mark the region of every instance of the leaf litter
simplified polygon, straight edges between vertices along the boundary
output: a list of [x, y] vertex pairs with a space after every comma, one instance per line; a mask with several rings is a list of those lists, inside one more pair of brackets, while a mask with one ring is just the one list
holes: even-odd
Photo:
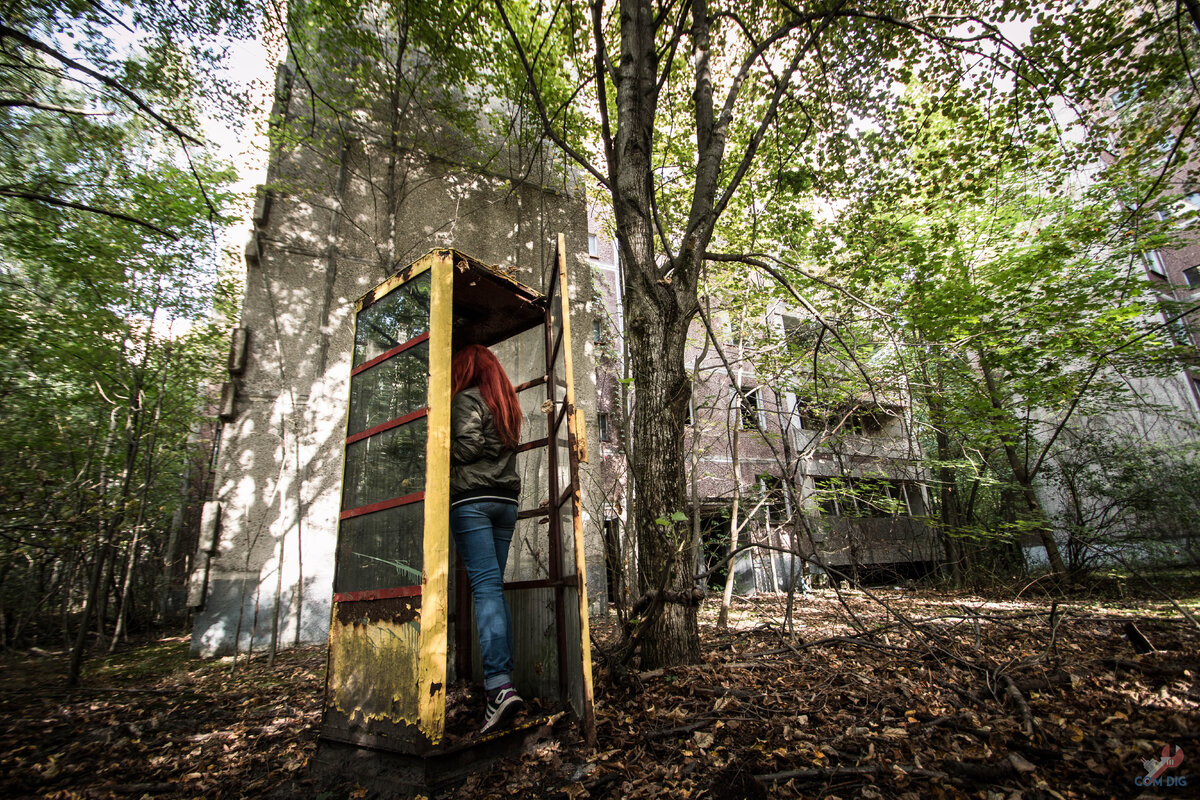
[[[471, 776], [446, 796], [463, 800], [517, 797], [566, 798], [756, 798], [781, 797], [1019, 800], [1044, 798], [1183, 797], [1197, 793], [1200, 758], [1200, 631], [1168, 605], [1155, 603], [995, 602], [963, 594], [919, 590], [819, 591], [795, 603], [795, 637], [783, 632], [783, 598], [738, 599], [727, 632], [715, 628], [716, 606], [709, 600], [701, 610], [702, 664], [639, 673], [616, 669], [602, 654], [616, 642], [611, 625], [595, 624], [598, 747], [589, 749], [572, 728]], [[188, 660], [185, 638], [155, 641], [95, 663], [80, 690], [61, 689], [66, 655], [7, 655], [0, 701], [0, 797], [67, 799], [304, 797], [332, 800], [382, 796], [364, 785], [318, 786], [307, 773], [319, 730], [325, 663], [323, 646], [281, 651], [272, 667], [264, 656], [229, 662]], [[1185, 757], [1157, 788], [1139, 783], [1165, 746]], [[1153, 648], [1137, 653], [1125, 631], [1132, 622]]]

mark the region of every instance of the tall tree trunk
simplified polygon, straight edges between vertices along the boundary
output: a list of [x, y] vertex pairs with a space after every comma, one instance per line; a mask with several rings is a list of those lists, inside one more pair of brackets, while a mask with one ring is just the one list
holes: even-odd
[[930, 425], [934, 428], [938, 459], [937, 475], [939, 494], [939, 513], [942, 530], [941, 536], [945, 560], [944, 570], [953, 586], [961, 586], [964, 578], [962, 546], [956, 536], [962, 525], [961, 509], [958, 498], [956, 469], [950, 465], [953, 455], [942, 405], [936, 388], [925, 396], [925, 402], [930, 418]]
[[[124, 458], [120, 488], [108, 519], [104, 520], [88, 594], [85, 600], [79, 628], [68, 667], [67, 686], [75, 686], [79, 684], [88, 625], [97, 607], [102, 608], [100, 595], [103, 578], [113, 555], [113, 544], [119, 531], [124, 524], [132, 491], [145, 421], [143, 378], [149, 351], [135, 370], [129, 397], [124, 428]], [[105, 447], [106, 454], [115, 438], [117, 414], [114, 408]], [[106, 494], [107, 477], [103, 477], [100, 483], [102, 493]], [[102, 461], [102, 476], [105, 468]]]
[[162, 407], [166, 394], [166, 386], [171, 364], [171, 350], [169, 344], [164, 354], [166, 359], [162, 367], [153, 416], [151, 421], [149, 441], [145, 449], [145, 466], [135, 522], [133, 538], [129, 546], [129, 554], [120, 591], [117, 615], [109, 652], [115, 652], [119, 639], [126, 637], [127, 616], [129, 612], [129, 600], [137, 558], [137, 551], [149, 501], [148, 494], [153, 483], [156, 460], [156, 449], [158, 428], [162, 413]]
[[[639, 444], [631, 460], [631, 471], [637, 490], [632, 510], [639, 538], [639, 580], [644, 591], [665, 590], [670, 593], [689, 593], [693, 587], [695, 557], [687, 531], [679, 526], [658, 524], [684, 508], [685, 489], [683, 477], [684, 407], [687, 397], [687, 381], [682, 362], [682, 349], [687, 327], [643, 316], [630, 321], [635, 374], [652, 378], [638, 382], [634, 398], [634, 438]], [[700, 658], [697, 607], [692, 603], [668, 599], [660, 592], [662, 610], [645, 621], [649, 628], [641, 637], [643, 666], [647, 668], [697, 662]]]
[[97, 541], [94, 548], [92, 568], [88, 582], [77, 633], [71, 648], [70, 660], [68, 665], [67, 684], [70, 688], [78, 685], [89, 626], [103, 577], [104, 567], [113, 530], [109, 520], [105, 520], [104, 513], [107, 503], [107, 459], [116, 436], [117, 416], [114, 410], [110, 415], [109, 427], [99, 462], [99, 498], [98, 505], [101, 515]]
[[[655, 12], [648, 0], [620, 0], [621, 56], [616, 64], [617, 107], [620, 123], [608, 160], [620, 250], [627, 277], [625, 303], [632, 373], [637, 379], [634, 396], [630, 471], [635, 493], [631, 511], [639, 546], [638, 577], [642, 590], [692, 591], [695, 556], [686, 533], [676, 525], [660, 525], [656, 522], [685, 509], [684, 446], [684, 420], [689, 384], [683, 362], [688, 326], [695, 311], [695, 262], [673, 272], [660, 271], [654, 245], [652, 146], [658, 90]], [[696, 662], [700, 659], [697, 607], [690, 603], [660, 600], [648, 615], [639, 634], [643, 664], [646, 668]], [[704, 248], [693, 248], [691, 258], [698, 259]]]
[[[1037, 497], [1033, 484], [1033, 476], [1027, 471], [1025, 463], [1020, 457], [1011, 436], [1004, 434], [1002, 438], [1002, 445], [1011, 470], [1029, 510], [1038, 526], [1037, 533], [1046, 551], [1052, 571], [1060, 575], [1065, 575], [1067, 570], [1052, 529]], [[985, 359], [984, 354], [980, 353], [980, 364], [989, 398], [994, 409], [1006, 418], [1009, 414], [992, 373]]]
[[735, 573], [735, 554], [737, 550], [740, 530], [739, 517], [741, 494], [741, 476], [739, 450], [741, 413], [739, 396], [739, 405], [732, 409], [731, 439], [732, 471], [734, 482], [733, 498], [731, 506], [730, 526], [730, 553], [727, 559], [727, 572], [717, 624], [722, 631], [728, 628], [728, 615], [731, 604]]
[[131, 590], [132, 580], [136, 565], [136, 554], [140, 539], [140, 525], [135, 525], [133, 537], [130, 543], [122, 580], [114, 630], [110, 641], [108, 650], [110, 654], [116, 651], [119, 641], [127, 636], [127, 626], [128, 602]]
[[[740, 434], [742, 418], [742, 398], [740, 385], [734, 385], [735, 394], [731, 401], [727, 417], [730, 436], [731, 465], [734, 482], [730, 521], [730, 554], [727, 560], [727, 572], [717, 624], [722, 631], [728, 628], [728, 615], [731, 604], [735, 573], [735, 554], [738, 548], [739, 530], [739, 517], [742, 481], [739, 452], [740, 448]], [[738, 333], [738, 344], [737, 363], [743, 363], [745, 342], [743, 333]], [[744, 331], [744, 308], [739, 311], [739, 331]]]

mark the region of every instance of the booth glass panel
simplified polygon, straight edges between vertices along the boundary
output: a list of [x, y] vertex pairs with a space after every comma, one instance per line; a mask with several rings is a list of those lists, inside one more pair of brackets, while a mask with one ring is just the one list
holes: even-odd
[[350, 444], [345, 450], [345, 476], [343, 490], [343, 510], [358, 508], [423, 491], [425, 482], [427, 419], [421, 418]]
[[545, 540], [547, 525], [537, 518], [518, 520], [509, 554], [508, 564], [505, 575], [507, 581], [522, 580], [546, 580], [549, 576], [549, 564], [548, 551]]
[[564, 574], [570, 575], [575, 572], [574, 529], [573, 504], [569, 498], [559, 509], [560, 531], [560, 539]]
[[427, 342], [423, 342], [352, 377], [347, 433], [352, 435], [421, 409], [427, 405], [428, 363], [429, 347]]
[[408, 341], [429, 329], [431, 279], [429, 270], [414, 279], [396, 288], [357, 314], [353, 366], [358, 366]]
[[[560, 495], [554, 499], [556, 503], [562, 500], [563, 494], [570, 489], [572, 476], [570, 459], [571, 455], [567, 437], [566, 423], [564, 420], [557, 437], [556, 447], [557, 469], [557, 489]], [[571, 511], [569, 499], [565, 504], [568, 514]]]
[[341, 593], [420, 585], [423, 566], [423, 544], [424, 502], [414, 502], [402, 506], [343, 520], [340, 527], [334, 592]]

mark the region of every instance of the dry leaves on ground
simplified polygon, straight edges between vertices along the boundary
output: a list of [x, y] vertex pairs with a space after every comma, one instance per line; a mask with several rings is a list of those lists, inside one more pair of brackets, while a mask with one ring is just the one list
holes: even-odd
[[[704, 664], [648, 673], [616, 685], [601, 657], [597, 664], [598, 749], [588, 750], [572, 731], [470, 777], [452, 796], [464, 800], [509, 797], [582, 798], [736, 798], [777, 797], [880, 798], [969, 797], [981, 800], [1139, 796], [1147, 759], [1158, 758], [1165, 744], [1186, 756], [1148, 796], [1181, 797], [1196, 793], [1200, 777], [1190, 778], [1200, 760], [1200, 632], [1168, 606], [1101, 607], [1080, 602], [992, 603], [959, 594], [890, 591], [865, 594], [818, 592], [796, 603], [796, 638], [782, 634], [783, 599], [763, 598], [738, 603], [729, 632], [714, 629], [715, 607], [705, 604], [702, 627]], [[325, 661], [322, 647], [281, 652], [273, 667], [262, 656], [238, 663], [187, 661], [185, 640], [169, 639], [124, 652], [88, 673], [88, 689], [61, 690], [62, 658], [29, 655], [4, 661], [5, 680], [0, 699], [0, 796], [8, 798], [379, 797], [366, 786], [317, 787], [305, 769], [316, 747]], [[1138, 655], [1124, 633], [1131, 621], [1157, 649]]]

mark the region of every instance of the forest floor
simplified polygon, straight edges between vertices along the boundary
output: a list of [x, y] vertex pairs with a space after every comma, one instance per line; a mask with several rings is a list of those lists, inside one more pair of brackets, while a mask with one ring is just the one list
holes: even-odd
[[[595, 628], [598, 748], [588, 748], [571, 727], [465, 780], [451, 798], [738, 798], [785, 797], [1019, 800], [1040, 798], [1200, 796], [1200, 630], [1166, 600], [1026, 599], [1006, 602], [933, 590], [888, 590], [821, 591], [795, 601], [795, 637], [784, 635], [785, 598], [761, 597], [736, 601], [727, 632], [715, 628], [717, 604], [706, 600], [701, 617], [703, 663], [612, 680], [602, 653], [612, 642], [611, 624]], [[324, 648], [309, 647], [237, 660], [189, 660], [187, 639], [175, 637], [146, 642], [88, 662], [84, 689], [64, 690], [65, 654], [40, 651], [6, 655], [0, 663], [0, 798], [183, 798], [304, 797], [333, 800], [383, 797], [378, 791], [350, 780], [338, 786], [318, 785], [307, 766], [316, 749], [325, 667]], [[1157, 785], [1144, 786], [1148, 766], [1165, 753]], [[1137, 653], [1131, 623], [1156, 649]], [[1194, 590], [1180, 605], [1195, 619], [1200, 611]]]

